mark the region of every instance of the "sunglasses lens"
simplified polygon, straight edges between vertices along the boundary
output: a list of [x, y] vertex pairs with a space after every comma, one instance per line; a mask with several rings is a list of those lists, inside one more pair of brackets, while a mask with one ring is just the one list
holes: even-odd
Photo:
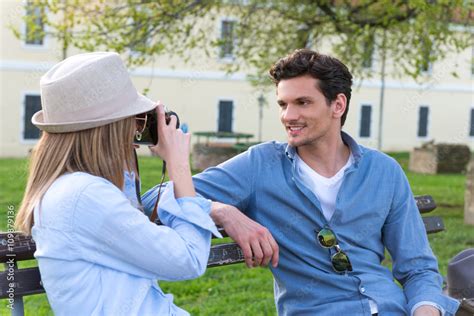
[[321, 246], [326, 248], [330, 248], [336, 245], [336, 238], [334, 234], [330, 229], [324, 228], [318, 233], [317, 237], [319, 242]]
[[344, 252], [340, 251], [333, 255], [331, 259], [334, 270], [338, 272], [351, 271], [352, 271], [352, 267], [348, 257]]

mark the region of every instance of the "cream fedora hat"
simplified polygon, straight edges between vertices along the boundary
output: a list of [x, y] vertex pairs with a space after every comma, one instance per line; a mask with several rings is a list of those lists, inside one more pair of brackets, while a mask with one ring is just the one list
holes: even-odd
[[77, 131], [105, 125], [137, 114], [149, 111], [156, 107], [156, 103], [137, 92], [132, 83], [125, 65], [117, 53], [105, 52], [93, 52], [72, 56], [53, 66], [40, 80], [42, 110], [34, 114], [31, 122], [40, 129], [50, 133], [60, 133]]

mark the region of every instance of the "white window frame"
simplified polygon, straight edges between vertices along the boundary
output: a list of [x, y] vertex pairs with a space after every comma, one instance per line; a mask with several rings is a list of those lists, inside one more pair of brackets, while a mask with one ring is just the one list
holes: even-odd
[[[421, 72], [420, 73], [425, 76], [430, 76], [434, 73], [433, 72], [434, 63], [430, 61], [428, 63], [428, 69], [426, 70], [420, 69]], [[429, 55], [431, 56], [432, 54], [432, 49], [433, 51], [434, 42], [433, 44], [430, 48]]]
[[[222, 17], [218, 22], [219, 24], [217, 28], [218, 30], [218, 35], [220, 41], [221, 39], [223, 22], [231, 22], [235, 23], [236, 26], [238, 22], [238, 19], [234, 17], [228, 17]], [[224, 63], [233, 63], [235, 60], [235, 54], [228, 56], [221, 57], [221, 48], [222, 50], [221, 46], [217, 47], [217, 54], [219, 62]], [[237, 48], [237, 44], [235, 39], [234, 38], [233, 47], [234, 53]]]
[[[430, 127], [431, 123], [430, 122], [431, 110], [429, 105], [425, 104], [422, 104], [417, 107], [417, 117], [416, 136], [418, 140], [422, 140], [425, 141], [429, 139], [430, 137]], [[422, 107], [426, 107], [428, 108], [427, 125], [426, 123], [427, 131], [427, 135], [425, 136], [419, 136], [418, 134], [420, 119], [420, 110]]]
[[[47, 25], [44, 25], [44, 30], [45, 34], [43, 38], [43, 43], [41, 44], [30, 44], [26, 42], [26, 23], [22, 18], [21, 27], [21, 34], [22, 36], [25, 40], [21, 40], [22, 46], [22, 48], [33, 51], [45, 51], [49, 49], [49, 37], [47, 36], [47, 32], [48, 30]], [[22, 2], [24, 15], [25, 15], [26, 17], [27, 13], [26, 7], [27, 9], [28, 0], [23, 0]]]
[[474, 43], [471, 48], [471, 52], [470, 71], [471, 76], [469, 77], [474, 78]]
[[373, 49], [371, 57], [371, 63], [370, 67], [366, 67], [362, 65], [362, 69], [367, 71], [371, 71], [375, 70], [376, 58], [376, 56], [378, 52], [376, 42], [377, 39], [375, 35], [374, 34], [373, 41]]
[[26, 139], [24, 138], [25, 126], [24, 122], [25, 118], [26, 98], [28, 96], [37, 96], [41, 97], [40, 92], [36, 90], [28, 90], [22, 92], [21, 95], [20, 117], [20, 133], [19, 137], [21, 145], [22, 144], [35, 144], [37, 143], [39, 139]]

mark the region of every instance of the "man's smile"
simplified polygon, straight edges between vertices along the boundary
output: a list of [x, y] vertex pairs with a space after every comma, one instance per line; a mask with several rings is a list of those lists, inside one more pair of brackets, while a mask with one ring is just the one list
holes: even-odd
[[297, 136], [302, 133], [302, 131], [305, 127], [305, 125], [288, 125], [286, 126], [288, 133], [292, 136]]

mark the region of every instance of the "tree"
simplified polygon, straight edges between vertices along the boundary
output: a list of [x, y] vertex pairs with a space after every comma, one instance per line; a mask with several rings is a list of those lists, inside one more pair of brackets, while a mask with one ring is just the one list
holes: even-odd
[[[387, 59], [396, 61], [395, 72], [390, 75], [408, 75], [416, 79], [435, 62], [442, 59], [450, 52], [458, 52], [473, 44], [474, 3], [463, 0], [241, 0], [118, 0], [114, 1], [100, 0], [93, 1], [67, 0], [32, 0], [27, 3], [27, 10], [38, 8], [36, 16], [27, 16], [25, 20], [30, 30], [26, 37], [40, 34], [37, 25], [46, 26], [48, 31], [44, 33], [59, 40], [63, 45], [63, 59], [67, 54], [67, 48], [71, 45], [87, 50], [107, 49], [128, 55], [128, 64], [137, 65], [152, 61], [155, 56], [162, 54], [180, 55], [186, 61], [193, 60], [197, 49], [203, 51], [209, 56], [215, 55], [216, 45], [221, 48], [221, 58], [230, 52], [235, 62], [226, 64], [227, 72], [242, 70], [248, 72], [250, 81], [255, 85], [263, 87], [270, 83], [266, 74], [270, 65], [276, 60], [297, 48], [311, 47], [316, 48], [329, 42], [332, 50], [350, 69], [357, 79], [379, 75], [381, 83], [378, 140], [378, 149], [382, 147], [384, 95]], [[238, 22], [226, 25], [222, 38], [215, 37], [215, 20], [223, 14], [234, 16]], [[379, 74], [371, 67], [375, 52], [378, 56], [381, 66]]]
[[[233, 53], [237, 62], [226, 65], [229, 72], [245, 69], [255, 75], [265, 73], [271, 63], [297, 48], [310, 47], [316, 48], [324, 41], [331, 42], [331, 48], [338, 57], [343, 60], [358, 77], [368, 77], [372, 73], [364, 68], [373, 51], [388, 58], [397, 61], [398, 74], [407, 74], [415, 78], [422, 72], [427, 63], [432, 63], [445, 57], [448, 52], [461, 50], [473, 44], [469, 32], [459, 32], [453, 25], [473, 27], [474, 7], [470, 2], [461, 0], [396, 0], [320, 0], [316, 1], [270, 0], [189, 0], [123, 0], [111, 1], [101, 0], [91, 1], [69, 0], [31, 0], [27, 5], [41, 7], [43, 24], [47, 26], [45, 33], [68, 45], [73, 45], [86, 50], [108, 49], [127, 54], [129, 64], [140, 65], [161, 54], [178, 54], [187, 60], [191, 59], [196, 49], [202, 49], [209, 55], [215, 54], [215, 46], [229, 45], [228, 40], [215, 38], [215, 20], [223, 14], [235, 16], [238, 22], [233, 32], [235, 47]], [[27, 25], [36, 22], [27, 18]]]

